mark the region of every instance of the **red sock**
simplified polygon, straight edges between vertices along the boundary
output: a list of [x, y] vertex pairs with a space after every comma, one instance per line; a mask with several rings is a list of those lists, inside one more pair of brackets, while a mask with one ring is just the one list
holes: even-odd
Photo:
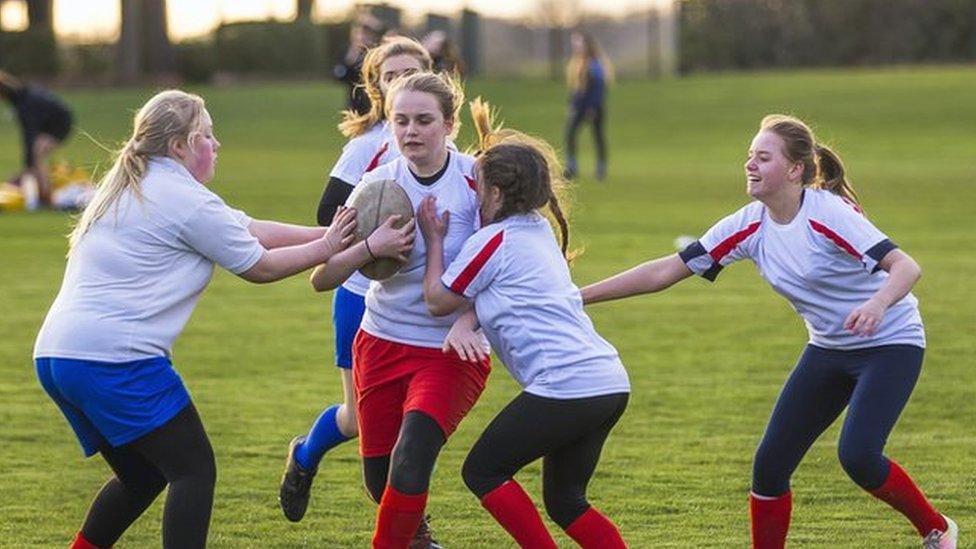
[[785, 547], [792, 507], [791, 492], [787, 491], [784, 495], [777, 497], [765, 497], [750, 493], [750, 506], [753, 549], [781, 549]]
[[603, 549], [626, 549], [626, 545], [615, 525], [606, 517], [594, 508], [590, 508], [568, 526], [564, 531], [584, 549], [596, 548]]
[[943, 531], [947, 530], [947, 524], [943, 516], [934, 509], [924, 495], [911, 478], [896, 462], [890, 460], [890, 467], [888, 477], [880, 487], [869, 492], [874, 496], [882, 500], [906, 516], [913, 524], [921, 536], [925, 536], [935, 529]]
[[104, 549], [88, 541], [79, 530], [72, 544], [69, 549]]
[[387, 484], [382, 497], [377, 514], [376, 525], [373, 538], [373, 548], [378, 549], [404, 549], [408, 547], [415, 534], [422, 519], [427, 499], [427, 492], [415, 495], [403, 494]]
[[556, 549], [557, 545], [546, 528], [536, 508], [528, 495], [516, 481], [510, 479], [482, 497], [481, 504], [514, 539], [523, 549]]

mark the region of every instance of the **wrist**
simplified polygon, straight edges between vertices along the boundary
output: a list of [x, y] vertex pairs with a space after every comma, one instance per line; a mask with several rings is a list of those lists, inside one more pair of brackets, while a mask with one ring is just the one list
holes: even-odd
[[378, 258], [377, 257], [372, 250], [368, 241], [368, 237], [363, 240], [363, 242], [366, 250], [370, 259], [374, 261]]

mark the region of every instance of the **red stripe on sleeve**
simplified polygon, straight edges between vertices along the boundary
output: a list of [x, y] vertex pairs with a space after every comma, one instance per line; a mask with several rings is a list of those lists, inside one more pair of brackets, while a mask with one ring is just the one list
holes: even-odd
[[492, 237], [464, 269], [451, 285], [450, 288], [455, 293], [462, 295], [467, 288], [503, 241], [504, 229]]
[[709, 252], [714, 262], [718, 262], [734, 249], [742, 242], [758, 230], [761, 223], [757, 221], [752, 223], [745, 228], [733, 234], [725, 239]]
[[374, 156], [366, 168], [365, 172], [368, 173], [375, 169], [378, 165], [381, 158], [389, 148], [389, 142], [385, 142], [382, 146]]
[[468, 185], [473, 191], [477, 192], [477, 185], [475, 179], [466, 175], [464, 177]]
[[834, 231], [822, 224], [810, 219], [809, 222], [814, 231], [822, 234], [840, 248], [844, 250], [856, 259], [860, 261], [862, 260], [862, 255], [848, 242]]

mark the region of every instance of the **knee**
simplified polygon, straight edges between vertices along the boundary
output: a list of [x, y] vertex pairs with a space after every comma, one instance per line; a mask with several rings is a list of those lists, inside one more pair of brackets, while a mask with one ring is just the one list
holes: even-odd
[[564, 531], [580, 516], [589, 508], [585, 493], [579, 490], [562, 488], [558, 489], [544, 488], [543, 495], [544, 504], [547, 515]]
[[869, 448], [863, 445], [842, 442], [838, 449], [838, 456], [843, 469], [853, 481], [863, 488], [870, 490], [876, 488], [882, 484], [887, 471], [887, 463], [880, 451]]
[[483, 461], [476, 455], [472, 453], [468, 455], [462, 467], [462, 478], [466, 486], [474, 495], [480, 499], [493, 490], [505, 480], [497, 482], [494, 477], [487, 469]]
[[359, 434], [358, 421], [355, 409], [355, 405], [343, 404], [336, 415], [337, 425], [341, 434], [349, 438], [356, 438]]
[[410, 437], [401, 437], [393, 451], [390, 472], [390, 484], [399, 491], [410, 494], [426, 491], [437, 454], [423, 442]]

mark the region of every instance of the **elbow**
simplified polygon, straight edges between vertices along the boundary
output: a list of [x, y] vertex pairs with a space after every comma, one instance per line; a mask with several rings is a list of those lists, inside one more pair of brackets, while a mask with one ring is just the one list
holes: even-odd
[[336, 288], [338, 284], [331, 280], [328, 280], [321, 276], [317, 276], [317, 272], [314, 272], [310, 277], [310, 283], [313, 289], [317, 292], [324, 292], [332, 290]]
[[456, 309], [444, 303], [439, 303], [435, 300], [426, 300], [428, 312], [435, 317], [443, 317], [452, 314]]

